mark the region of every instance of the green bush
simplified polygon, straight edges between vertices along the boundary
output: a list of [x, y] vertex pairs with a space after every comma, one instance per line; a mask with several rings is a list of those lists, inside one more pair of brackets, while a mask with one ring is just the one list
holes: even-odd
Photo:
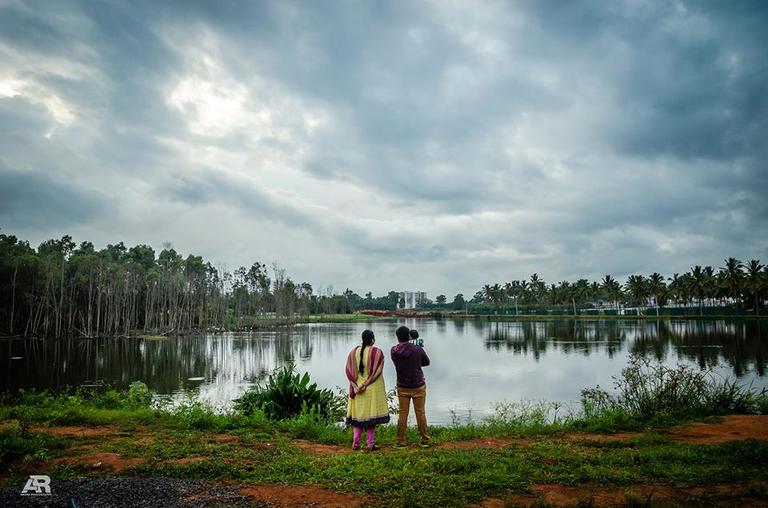
[[61, 438], [40, 433], [32, 432], [27, 429], [17, 420], [8, 420], [0, 428], [0, 467], [5, 470], [13, 461], [22, 458], [29, 460], [47, 460], [51, 458], [53, 450], [63, 448], [65, 444]]
[[296, 372], [293, 365], [289, 365], [270, 374], [265, 385], [258, 385], [248, 390], [240, 397], [234, 401], [234, 408], [246, 414], [251, 414], [257, 409], [262, 411], [271, 419], [282, 420], [294, 417], [303, 413], [315, 415], [325, 421], [330, 421], [339, 416], [340, 402], [330, 389], [318, 389], [316, 383], [310, 383], [310, 378], [308, 372], [301, 375]]
[[131, 382], [127, 395], [127, 404], [133, 407], [149, 407], [152, 400], [152, 395], [146, 384], [140, 381]]
[[768, 395], [765, 389], [757, 393], [749, 387], [740, 386], [735, 380], [719, 378], [711, 371], [702, 371], [690, 366], [679, 365], [673, 368], [633, 355], [619, 377], [615, 379], [616, 396], [612, 395], [598, 387], [582, 390], [581, 400], [583, 413], [586, 418], [601, 418], [605, 413], [621, 414], [644, 421], [655, 420], [660, 421], [687, 417], [715, 415], [734, 413], [763, 413]]
[[230, 420], [228, 415], [224, 413], [217, 413], [210, 406], [203, 402], [196, 400], [191, 400], [181, 404], [173, 409], [172, 413], [183, 428], [199, 430], [205, 430], [218, 432], [227, 429], [230, 425]]

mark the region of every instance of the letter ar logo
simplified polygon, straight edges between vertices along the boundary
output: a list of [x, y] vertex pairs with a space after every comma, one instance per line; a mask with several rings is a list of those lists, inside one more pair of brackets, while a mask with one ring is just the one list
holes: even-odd
[[30, 475], [21, 493], [22, 496], [47, 496], [51, 495], [50, 483], [51, 481], [50, 477], [46, 475]]

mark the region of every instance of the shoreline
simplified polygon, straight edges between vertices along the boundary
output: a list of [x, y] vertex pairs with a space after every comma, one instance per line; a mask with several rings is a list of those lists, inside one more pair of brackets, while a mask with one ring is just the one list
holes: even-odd
[[419, 449], [415, 429], [409, 428], [410, 447], [394, 450], [394, 425], [386, 425], [376, 430], [382, 449], [372, 453], [350, 450], [351, 431], [314, 429], [297, 422], [282, 425], [257, 418], [225, 419], [187, 411], [172, 415], [157, 415], [142, 409], [112, 410], [83, 407], [73, 412], [52, 414], [41, 407], [0, 406], [0, 443], [4, 446], [0, 472], [0, 501], [13, 504], [30, 474], [50, 475], [53, 496], [76, 499], [79, 505], [108, 503], [117, 492], [150, 503], [156, 485], [169, 505], [198, 501], [203, 505], [270, 506], [416, 506], [427, 498], [432, 506], [540, 506], [544, 504], [587, 506], [637, 505], [638, 499], [666, 506], [759, 503], [768, 499], [768, 415], [727, 415], [627, 429], [618, 426], [577, 428], [558, 424], [526, 424], [496, 427], [468, 425], [431, 429], [433, 446]]
[[[171, 505], [188, 506], [192, 496], [204, 506], [233, 503], [262, 506], [479, 506], [539, 505], [558, 499], [580, 506], [637, 505], [637, 499], [670, 505], [737, 505], [768, 501], [768, 392], [739, 388], [682, 368], [661, 370], [638, 358], [623, 374], [624, 383], [616, 395], [594, 387], [582, 390], [581, 411], [559, 413], [561, 405], [508, 405], [479, 420], [429, 427], [430, 446], [422, 449], [414, 424], [407, 429], [407, 448], [396, 450], [397, 426], [393, 423], [376, 427], [377, 451], [351, 450], [352, 430], [336, 424], [344, 413], [345, 394], [326, 401], [325, 411], [295, 407], [289, 414], [276, 414], [258, 401], [265, 397], [291, 405], [315, 387], [286, 398], [284, 387], [295, 384], [301, 375], [282, 376], [279, 386], [270, 384], [224, 414], [192, 398], [177, 406], [153, 404], [153, 396], [143, 383], [133, 383], [128, 390], [96, 392], [78, 390], [70, 393], [22, 392], [0, 398], [0, 505], [15, 501], [30, 474], [49, 475], [52, 487], [83, 504], [103, 505], [116, 492], [141, 492], [149, 485], [176, 492], [167, 499]], [[672, 401], [667, 389], [653, 389], [659, 382], [690, 388], [677, 390]], [[171, 484], [175, 480], [206, 482], [210, 489], [192, 484]], [[234, 486], [234, 491], [218, 489], [223, 485]]]

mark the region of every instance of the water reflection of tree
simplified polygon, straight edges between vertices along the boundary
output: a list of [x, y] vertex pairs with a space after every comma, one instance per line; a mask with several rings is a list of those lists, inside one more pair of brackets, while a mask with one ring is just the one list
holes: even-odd
[[764, 325], [759, 321], [734, 322], [724, 321], [698, 321], [690, 322], [672, 323], [671, 329], [679, 328], [679, 332], [670, 334], [670, 339], [676, 350], [678, 356], [696, 362], [703, 368], [716, 366], [722, 362], [726, 363], [738, 377], [753, 371], [763, 377], [766, 372], [766, 358], [768, 358], [768, 345], [762, 339]]
[[[200, 377], [217, 384], [231, 383], [236, 384], [256, 380], [272, 369], [300, 359], [309, 360], [317, 347], [333, 347], [340, 342], [348, 342], [352, 330], [349, 326], [343, 327], [330, 326], [314, 328], [295, 326], [267, 332], [214, 334], [168, 338], [163, 340], [125, 339], [73, 339], [51, 340], [24, 339], [0, 341], [0, 358], [6, 359], [5, 375], [0, 376], [0, 389], [30, 388], [61, 389], [66, 386], [77, 386], [89, 383], [103, 383], [119, 388], [126, 388], [132, 381], [143, 380], [153, 390], [160, 393], [172, 393], [182, 388], [196, 388], [200, 383], [188, 378]], [[19, 355], [21, 360], [11, 360]]]
[[635, 338], [629, 351], [645, 356], [651, 355], [660, 360], [667, 358], [672, 349], [677, 357], [697, 364], [702, 369], [713, 368], [723, 364], [728, 365], [736, 376], [740, 377], [749, 372], [754, 371], [761, 376], [765, 375], [768, 345], [762, 341], [762, 324], [758, 321], [695, 320], [697, 321], [661, 321], [650, 323], [636, 323]]
[[[276, 367], [295, 361], [308, 362], [314, 357], [344, 359], [349, 343], [357, 341], [361, 327], [347, 324], [289, 326], [275, 331], [215, 334], [169, 338], [162, 340], [122, 339], [0, 340], [0, 356], [5, 367], [0, 377], [0, 389], [30, 387], [55, 389], [92, 382], [104, 382], [123, 389], [133, 381], [142, 380], [159, 393], [172, 393], [182, 388], [196, 388], [201, 384], [188, 378], [201, 376], [218, 387], [256, 380]], [[764, 377], [768, 358], [768, 343], [762, 342], [765, 324], [759, 321], [532, 321], [489, 323], [485, 321], [453, 321], [453, 331], [445, 320], [424, 335], [432, 341], [452, 332], [470, 337], [483, 337], [485, 347], [491, 351], [509, 351], [517, 355], [529, 355], [538, 360], [549, 351], [586, 355], [598, 352], [611, 356], [623, 350], [666, 361], [676, 356], [704, 367], [728, 366], [738, 377], [752, 371]], [[385, 345], [396, 324], [382, 325], [380, 343]]]
[[629, 321], [622, 323], [626, 333], [630, 335], [633, 339], [629, 349], [633, 353], [645, 357], [651, 357], [660, 361], [666, 359], [669, 353], [671, 332], [669, 326], [669, 321]]
[[611, 356], [622, 350], [626, 343], [630, 353], [663, 361], [675, 355], [680, 359], [696, 363], [703, 369], [726, 365], [739, 377], [753, 371], [760, 376], [765, 376], [768, 356], [768, 344], [762, 340], [764, 324], [758, 321], [692, 320], [676, 321], [656, 320], [640, 321], [535, 321], [485, 323], [484, 335], [486, 349], [497, 351], [504, 349], [520, 355], [530, 355], [537, 360], [551, 348], [566, 354], [578, 354], [589, 355], [596, 352], [604, 352]]
[[595, 351], [602, 350], [607, 352], [611, 357], [621, 349], [621, 345], [626, 338], [624, 332], [618, 328], [615, 321], [586, 322], [574, 321], [539, 321], [501, 322], [489, 324], [485, 334], [485, 345], [487, 349], [498, 351], [503, 348], [516, 354], [531, 355], [537, 360], [550, 348], [569, 354], [581, 354], [588, 355]]

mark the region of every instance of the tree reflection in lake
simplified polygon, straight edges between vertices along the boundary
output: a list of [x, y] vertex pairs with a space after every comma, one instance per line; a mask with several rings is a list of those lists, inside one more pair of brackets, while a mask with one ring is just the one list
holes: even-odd
[[302, 325], [249, 333], [219, 333], [159, 339], [0, 340], [0, 359], [5, 368], [0, 375], [0, 389], [35, 388], [55, 389], [98, 382], [122, 388], [137, 380], [145, 381], [154, 392], [176, 396], [193, 389], [203, 399], [225, 404], [274, 368], [294, 362], [299, 370], [308, 371], [319, 385], [331, 388], [345, 384], [342, 365], [349, 349], [359, 342], [360, 333], [366, 328], [374, 329], [378, 346], [386, 352], [385, 383], [392, 388], [396, 377], [387, 351], [395, 343], [394, 331], [401, 323], [418, 329], [433, 362], [426, 371], [429, 390], [428, 407], [434, 423], [449, 422], [452, 410], [461, 412], [470, 407], [475, 415], [481, 414], [494, 402], [505, 400], [540, 400], [577, 401], [581, 388], [598, 384], [607, 387], [626, 364], [627, 355], [633, 353], [670, 363], [685, 362], [739, 377], [744, 382], [766, 387], [767, 344], [762, 340], [764, 323], [757, 321], [646, 321], [612, 320], [580, 321], [505, 321], [411, 320]]
[[616, 320], [594, 321], [536, 321], [494, 322], [486, 325], [485, 342], [487, 350], [498, 351], [503, 348], [516, 354], [530, 355], [537, 360], [551, 348], [566, 353], [581, 353], [587, 355], [597, 351], [605, 351], [609, 357], [622, 350], [627, 342], [632, 353], [662, 361], [669, 359], [670, 350], [678, 359], [697, 363], [702, 369], [728, 365], [735, 376], [741, 377], [750, 372], [765, 377], [768, 344], [762, 340], [764, 324], [758, 320], [741, 321], [699, 320], [669, 321], [665, 320], [635, 321]]
[[499, 351], [502, 347], [517, 354], [530, 355], [538, 361], [551, 347], [567, 354], [580, 353], [586, 355], [598, 350], [606, 351], [610, 358], [619, 350], [626, 339], [625, 331], [619, 328], [617, 321], [586, 322], [582, 321], [517, 321], [515, 322], [497, 322], [489, 325], [485, 339], [486, 349]]

